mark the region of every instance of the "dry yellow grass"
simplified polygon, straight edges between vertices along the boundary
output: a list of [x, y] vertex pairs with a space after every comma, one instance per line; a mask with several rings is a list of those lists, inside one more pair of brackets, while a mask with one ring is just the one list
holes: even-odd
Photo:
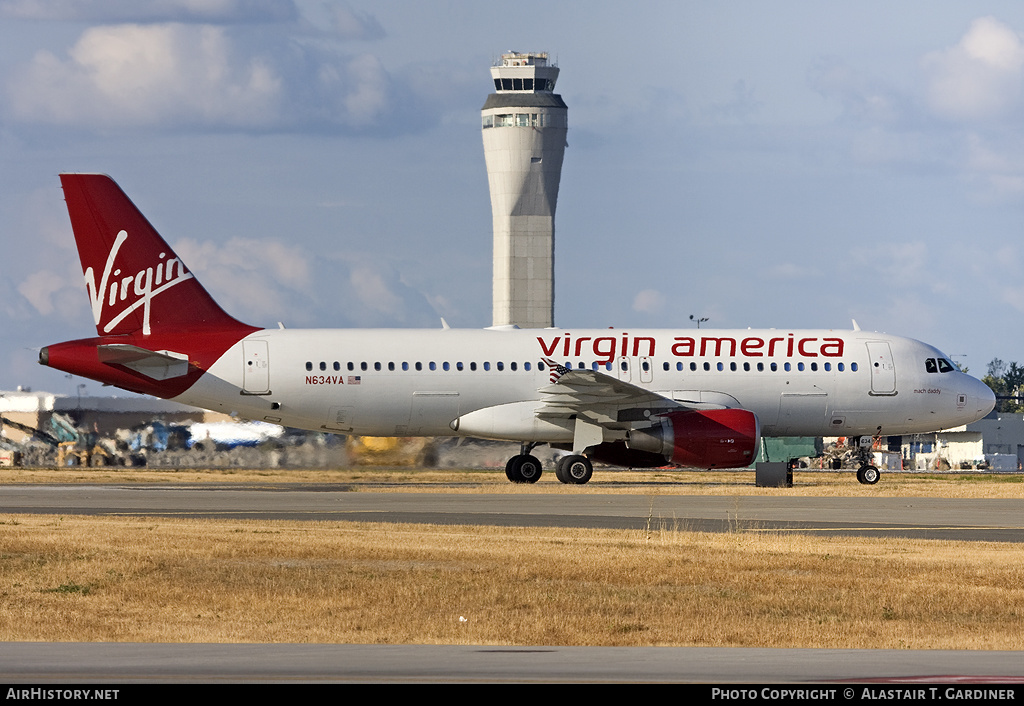
[[303, 642], [612, 645], [670, 645], [1021, 650], [1024, 646], [1024, 550], [1021, 545], [888, 539], [832, 538], [764, 533], [705, 534], [666, 530], [657, 532], [446, 527], [401, 525], [33, 516], [0, 516], [0, 640], [215, 642]]

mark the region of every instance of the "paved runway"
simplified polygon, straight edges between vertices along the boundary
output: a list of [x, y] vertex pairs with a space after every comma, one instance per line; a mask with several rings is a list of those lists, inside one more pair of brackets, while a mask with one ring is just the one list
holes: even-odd
[[510, 493], [474, 493], [348, 492], [345, 487], [309, 484], [164, 486], [128, 484], [120, 485], [0, 485], [0, 513], [97, 514], [141, 514], [188, 517], [228, 517], [275, 520], [360, 521], [519, 526], [619, 528], [671, 527], [683, 530], [722, 531], [736, 530], [791, 531], [864, 536], [894, 536], [954, 540], [1024, 542], [1024, 500], [854, 497], [832, 498], [768, 496], [703, 496], [620, 494], [613, 495], [546, 493], [531, 489]]
[[[278, 645], [58, 643], [0, 643], [0, 684], [62, 682], [79, 683], [185, 682], [192, 683], [285, 682], [678, 682], [709, 684], [904, 682], [916, 689], [927, 683], [1024, 683], [1024, 660], [1015, 652], [891, 650], [834, 650], [735, 648], [623, 648], [396, 645]], [[852, 695], [862, 698], [860, 687]]]

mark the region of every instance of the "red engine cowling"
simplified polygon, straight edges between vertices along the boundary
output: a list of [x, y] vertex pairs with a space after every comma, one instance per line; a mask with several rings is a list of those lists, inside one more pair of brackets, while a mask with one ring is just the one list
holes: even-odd
[[660, 422], [653, 426], [628, 432], [626, 446], [631, 449], [662, 454], [669, 462], [682, 466], [701, 468], [739, 468], [746, 467], [755, 460], [760, 440], [759, 424], [755, 413], [742, 409], [722, 409], [673, 412], [662, 416]]

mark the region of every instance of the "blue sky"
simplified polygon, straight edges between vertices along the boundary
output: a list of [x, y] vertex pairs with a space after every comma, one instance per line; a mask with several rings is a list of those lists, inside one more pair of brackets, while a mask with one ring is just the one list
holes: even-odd
[[556, 324], [567, 327], [691, 327], [690, 314], [709, 318], [711, 327], [849, 328], [854, 317], [862, 328], [906, 335], [933, 343], [980, 375], [991, 358], [1024, 361], [1024, 253], [1020, 237], [1024, 192], [1024, 4], [1013, 2], [729, 2], [531, 2], [504, 3], [295, 0], [0, 0], [0, 235], [5, 273], [0, 280], [0, 390], [22, 385], [72, 394], [77, 383], [35, 363], [38, 346], [94, 333], [57, 175], [63, 171], [106, 172], [115, 178], [227, 310], [250, 324], [295, 327], [432, 326], [482, 327], [490, 324], [491, 219], [478, 112], [492, 86], [487, 68], [504, 50], [549, 51], [562, 70], [557, 89], [569, 106], [569, 133], [556, 220]]

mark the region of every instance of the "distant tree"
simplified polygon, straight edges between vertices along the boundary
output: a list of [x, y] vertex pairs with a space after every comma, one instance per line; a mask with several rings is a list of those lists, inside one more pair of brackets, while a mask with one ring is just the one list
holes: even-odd
[[1006, 371], [1003, 378], [1011, 394], [1020, 396], [1024, 387], [1024, 366], [1020, 366], [1015, 362], [1011, 362]]
[[1024, 403], [1020, 399], [1024, 390], [1024, 367], [1014, 362], [1007, 364], [1000, 359], [995, 358], [988, 364], [988, 374], [982, 378], [982, 382], [989, 386], [998, 398], [1010, 398], [1014, 397], [1018, 399], [997, 399], [996, 411], [1013, 413], [1024, 412]]

